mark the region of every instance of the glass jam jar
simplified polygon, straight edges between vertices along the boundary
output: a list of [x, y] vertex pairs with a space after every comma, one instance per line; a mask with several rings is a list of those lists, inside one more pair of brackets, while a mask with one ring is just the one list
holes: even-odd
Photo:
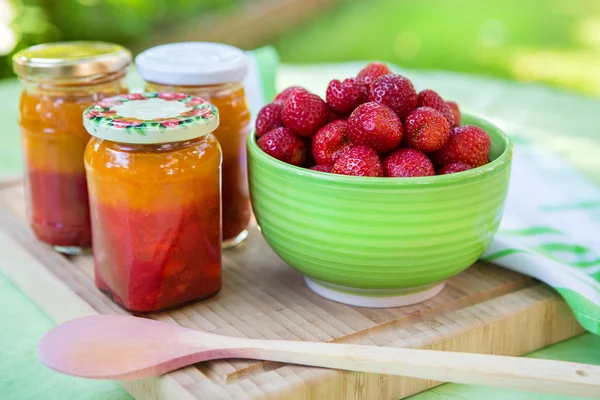
[[164, 91], [191, 94], [206, 99], [218, 108], [221, 122], [215, 133], [223, 152], [222, 190], [223, 230], [224, 248], [235, 246], [247, 237], [252, 212], [247, 182], [247, 173], [245, 140], [250, 128], [250, 114], [244, 91], [243, 81], [248, 69], [248, 58], [243, 51], [229, 45], [214, 43], [191, 42], [162, 45], [146, 50], [137, 56], [135, 61], [138, 72], [146, 82], [145, 90], [150, 91]]
[[105, 99], [84, 111], [84, 125], [93, 138], [86, 147], [85, 162], [90, 200], [96, 285], [116, 302], [132, 312], [146, 312], [166, 309], [216, 294], [221, 289], [221, 172], [222, 154], [217, 140], [212, 133], [219, 125], [219, 115], [215, 106], [197, 97], [172, 93], [135, 93]]
[[18, 52], [13, 58], [13, 67], [22, 84], [19, 113], [25, 171], [25, 189], [28, 217], [34, 233], [39, 240], [51, 245], [60, 252], [75, 254], [91, 246], [91, 233], [87, 190], [83, 160], [84, 150], [90, 138], [81, 121], [81, 113], [90, 105], [104, 98], [127, 92], [124, 80], [127, 68], [131, 63], [131, 53], [124, 48], [114, 44], [98, 42], [60, 42], [31, 47]]

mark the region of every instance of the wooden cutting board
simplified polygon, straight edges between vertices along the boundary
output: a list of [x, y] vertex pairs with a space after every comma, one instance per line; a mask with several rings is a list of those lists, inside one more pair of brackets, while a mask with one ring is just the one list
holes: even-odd
[[[506, 355], [521, 355], [571, 337], [583, 332], [566, 305], [554, 291], [533, 279], [484, 263], [477, 263], [461, 274], [451, 279], [439, 296], [421, 304], [401, 308], [375, 309], [351, 307], [321, 298], [306, 287], [301, 276], [273, 253], [254, 226], [246, 243], [224, 253], [224, 283], [222, 291], [213, 298], [171, 311], [146, 315], [150, 318], [219, 334], [252, 338], [355, 343], [380, 346], [421, 348]], [[137, 399], [328, 399], [399, 399], [425, 390], [441, 383], [404, 377], [361, 373], [243, 360], [209, 361], [156, 378], [121, 383]], [[0, 268], [10, 278], [57, 323], [89, 314], [128, 314], [95, 288], [93, 280], [93, 261], [91, 256], [67, 257], [36, 241], [26, 221], [23, 188], [20, 183], [0, 186]]]

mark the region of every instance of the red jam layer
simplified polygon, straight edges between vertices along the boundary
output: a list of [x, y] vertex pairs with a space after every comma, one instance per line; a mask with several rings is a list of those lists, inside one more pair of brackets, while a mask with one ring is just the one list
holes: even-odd
[[100, 204], [95, 204], [92, 216], [94, 227], [94, 249], [96, 280], [98, 288], [110, 294], [117, 303], [134, 312], [146, 312], [169, 308], [216, 294], [221, 289], [221, 238], [219, 230], [220, 212], [218, 205], [211, 212], [215, 218], [206, 218], [206, 204], [182, 205], [176, 208], [158, 211], [133, 210]]
[[90, 247], [92, 243], [91, 230], [89, 216], [88, 193], [85, 173], [64, 173], [49, 171], [29, 170], [26, 176], [28, 189], [28, 200], [30, 207], [32, 229], [39, 240], [55, 246], [61, 246]]

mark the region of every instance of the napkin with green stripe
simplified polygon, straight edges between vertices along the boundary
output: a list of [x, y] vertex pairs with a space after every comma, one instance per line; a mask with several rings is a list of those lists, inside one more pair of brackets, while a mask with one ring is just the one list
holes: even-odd
[[557, 156], [526, 141], [516, 141], [509, 191], [503, 219], [500, 228], [491, 245], [483, 256], [483, 260], [535, 277], [556, 289], [568, 303], [581, 325], [590, 332], [600, 335], [600, 191], [590, 183], [577, 171]]

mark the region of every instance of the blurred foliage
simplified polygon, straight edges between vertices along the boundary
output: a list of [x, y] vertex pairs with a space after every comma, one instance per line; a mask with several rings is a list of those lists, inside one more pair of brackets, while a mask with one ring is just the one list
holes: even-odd
[[[16, 35], [17, 42], [15, 48], [8, 54], [0, 57], [0, 77], [12, 75], [11, 56], [18, 50], [36, 44], [64, 40], [98, 40], [114, 42], [127, 46], [152, 31], [166, 29], [197, 18], [204, 13], [230, 10], [246, 0], [0, 0], [0, 6], [4, 3], [12, 5], [15, 17], [10, 25]], [[0, 35], [0, 41], [4, 39]]]
[[[451, 70], [528, 81], [542, 82], [600, 96], [600, 0], [500, 0], [492, 1], [470, 0], [345, 0], [328, 11], [324, 11], [309, 22], [293, 27], [273, 41], [283, 62], [297, 63], [330, 62], [379, 59], [410, 68]], [[259, 0], [0, 0], [0, 13], [4, 2], [13, 4], [15, 18], [10, 25], [16, 34], [16, 50], [38, 43], [61, 40], [87, 39], [112, 41], [131, 47], [153, 32], [165, 32], [183, 23], [200, 21], [199, 17], [216, 12], [234, 12], [242, 4]], [[12, 75], [9, 55], [0, 58], [0, 77]], [[0, 54], [2, 54], [2, 19], [0, 15]]]
[[294, 63], [331, 62], [380, 59], [409, 68], [439, 69], [490, 75], [527, 81], [542, 82], [600, 96], [600, 0], [503, 0], [491, 1], [469, 0], [373, 0], [369, 1], [351, 0], [306, 25], [298, 27], [279, 38], [275, 43], [282, 61]]

